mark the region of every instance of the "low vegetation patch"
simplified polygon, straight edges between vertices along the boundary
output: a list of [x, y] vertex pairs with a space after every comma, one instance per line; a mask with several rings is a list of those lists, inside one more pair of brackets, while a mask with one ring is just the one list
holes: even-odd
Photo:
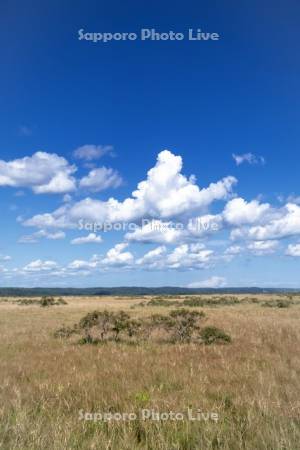
[[148, 301], [144, 301], [135, 306], [166, 307], [181, 307], [179, 306], [188, 307], [203, 307], [207, 306], [211, 307], [224, 306], [229, 306], [234, 305], [242, 303], [237, 297], [231, 296], [210, 297], [194, 296], [184, 297], [179, 300], [177, 296], [175, 301], [172, 297], [165, 297], [161, 296], [159, 297], [155, 297]]
[[10, 298], [0, 297], [0, 303], [8, 303], [12, 302], [12, 299]]
[[64, 299], [60, 297], [57, 300], [53, 297], [45, 296], [40, 299], [26, 299], [28, 298], [16, 300], [16, 303], [23, 306], [24, 305], [30, 306], [31, 305], [38, 305], [42, 307], [48, 307], [53, 306], [66, 305], [67, 303]]
[[123, 311], [118, 312], [104, 311], [94, 311], [87, 314], [76, 324], [72, 327], [68, 327], [64, 326], [56, 331], [54, 336], [58, 338], [68, 338], [74, 335], [79, 336], [79, 344], [97, 344], [109, 341], [139, 343], [147, 340], [159, 342], [180, 343], [184, 343], [197, 342], [205, 344], [210, 344], [215, 342], [222, 343], [227, 343], [231, 341], [230, 337], [221, 330], [211, 327], [202, 328], [202, 322], [206, 315], [202, 312], [181, 308], [171, 311], [168, 315], [158, 314], [154, 314], [148, 317], [136, 319], [130, 317], [130, 315]]
[[180, 306], [180, 302], [176, 300], [172, 300], [170, 297], [158, 296], [160, 297], [155, 297], [148, 301], [144, 301], [134, 306], [146, 307], [144, 306], [155, 306], [153, 307], [159, 306], [163, 307]]
[[191, 297], [184, 299], [183, 304], [185, 306], [193, 307], [216, 306], [228, 306], [235, 305], [240, 303], [240, 301], [237, 297], [231, 296], [228, 296], [224, 297], [212, 297], [208, 298], [196, 297]]
[[291, 300], [280, 299], [276, 299], [274, 300], [270, 300], [262, 303], [262, 307], [282, 308], [286, 308], [290, 307], [293, 303], [293, 301]]
[[203, 343], [207, 345], [214, 343], [227, 343], [231, 342], [231, 337], [222, 330], [218, 328], [210, 326], [206, 327], [205, 327], [200, 331], [200, 335]]
[[162, 297], [152, 298], [149, 302], [146, 303], [147, 306], [167, 306], [165, 307], [174, 306], [178, 306], [179, 304], [179, 302], [175, 300], [171, 300], [167, 298]]
[[267, 300], [263, 297], [259, 298], [255, 297], [248, 297], [240, 298], [236, 296], [229, 295], [223, 296], [197, 296], [185, 296], [179, 297], [165, 296], [153, 297], [151, 300], [145, 301], [131, 307], [133, 310], [137, 307], [186, 307], [190, 308], [205, 307], [216, 307], [231, 306], [251, 304], [258, 304], [265, 307], [286, 308], [292, 305], [298, 304], [298, 299], [292, 295], [284, 295], [280, 298]]

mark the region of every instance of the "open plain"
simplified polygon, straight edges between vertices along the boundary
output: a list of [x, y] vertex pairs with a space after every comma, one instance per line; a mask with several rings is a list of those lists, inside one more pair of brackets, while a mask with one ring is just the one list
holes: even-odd
[[[243, 449], [296, 450], [300, 448], [300, 306], [300, 296], [245, 295], [195, 296], [200, 306], [186, 306], [192, 310], [205, 312], [203, 324], [220, 328], [230, 335], [232, 342], [207, 345], [197, 342], [163, 342], [148, 340], [132, 343], [110, 340], [101, 343], [81, 345], [73, 339], [55, 337], [55, 331], [64, 326], [71, 327], [90, 311], [126, 312], [135, 320], [155, 314], [167, 314], [182, 304], [187, 297], [63, 297], [67, 304], [43, 307], [35, 303], [21, 302], [16, 298], [0, 298], [0, 375], [0, 448], [5, 450], [128, 449], [183, 450], [215, 449], [238, 450]], [[149, 418], [141, 417], [142, 411], [149, 411]], [[193, 421], [189, 414], [199, 414]]]

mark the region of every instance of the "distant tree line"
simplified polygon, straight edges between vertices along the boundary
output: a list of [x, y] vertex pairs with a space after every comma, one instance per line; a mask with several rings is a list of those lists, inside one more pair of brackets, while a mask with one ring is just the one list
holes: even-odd
[[30, 288], [0, 287], [0, 297], [7, 297], [11, 296], [22, 297], [61, 296], [123, 296], [164, 295], [177, 295], [200, 294], [239, 294], [250, 293], [254, 294], [269, 293], [275, 293], [279, 294], [294, 293], [298, 290], [289, 289], [259, 288], [254, 287], [236, 288], [221, 288], [217, 289], [209, 288], [195, 288], [173, 287], [112, 287], [74, 288], [70, 287], [58, 288], [46, 288], [40, 287]]

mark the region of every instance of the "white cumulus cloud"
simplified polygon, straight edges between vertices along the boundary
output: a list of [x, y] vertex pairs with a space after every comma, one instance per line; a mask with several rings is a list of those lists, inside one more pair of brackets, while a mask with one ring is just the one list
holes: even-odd
[[119, 187], [122, 183], [122, 179], [118, 172], [111, 168], [107, 168], [103, 166], [104, 167], [97, 168], [90, 171], [88, 175], [82, 178], [79, 183], [80, 188], [87, 189], [93, 192], [98, 192], [110, 188], [115, 188]]
[[0, 160], [0, 186], [21, 187], [26, 187], [32, 189], [34, 193], [40, 194], [47, 193], [53, 194], [58, 193], [65, 193], [76, 189], [76, 179], [71, 175], [76, 171], [76, 167], [69, 164], [66, 159], [57, 155], [39, 151], [31, 156], [9, 161]]
[[262, 219], [264, 215], [270, 211], [270, 206], [268, 203], [262, 204], [255, 200], [248, 202], [243, 199], [239, 197], [240, 198], [235, 198], [229, 201], [226, 205], [223, 212], [223, 216], [227, 223], [231, 225], [238, 226], [246, 224], [251, 224], [256, 222]]
[[273, 253], [277, 249], [279, 242], [277, 241], [254, 241], [249, 243], [247, 247], [250, 251], [259, 256], [262, 255]]
[[74, 271], [81, 270], [90, 270], [95, 269], [99, 266], [100, 262], [99, 256], [97, 255], [93, 255], [93, 257], [89, 260], [88, 261], [84, 260], [75, 260], [68, 264], [67, 269], [68, 270], [76, 270]]
[[90, 198], [80, 201], [71, 206], [67, 205], [51, 213], [35, 216], [24, 223], [25, 225], [46, 226], [60, 226], [64, 223], [66, 227], [78, 222], [79, 219], [96, 222], [103, 222], [132, 221], [149, 217], [163, 220], [185, 214], [190, 215], [194, 212], [203, 210], [216, 200], [224, 200], [228, 198], [236, 181], [234, 177], [227, 177], [202, 189], [196, 184], [194, 176], [189, 178], [181, 174], [182, 160], [180, 156], [176, 156], [167, 150], [159, 153], [156, 164], [153, 168], [148, 171], [147, 179], [139, 183], [137, 189], [132, 192], [132, 196], [122, 201], [112, 198], [106, 201], [102, 201]]
[[137, 260], [137, 264], [145, 269], [158, 270], [165, 270], [169, 269], [180, 270], [185, 270], [205, 268], [209, 267], [213, 263], [214, 253], [212, 250], [206, 248], [204, 244], [200, 243], [195, 244], [183, 244], [176, 247], [168, 253], [165, 246], [160, 246], [150, 251]]
[[177, 229], [175, 223], [174, 225], [170, 222], [165, 222], [158, 220], [145, 221], [147, 222], [141, 227], [137, 227], [133, 232], [126, 233], [125, 238], [129, 241], [147, 243], [152, 243], [169, 244], [178, 243], [184, 235], [183, 229]]
[[72, 241], [71, 239], [71, 244], [79, 245], [93, 243], [101, 243], [102, 241], [102, 240], [101, 236], [97, 236], [95, 233], [91, 233], [86, 236], [75, 238]]
[[140, 258], [136, 261], [138, 265], [146, 265], [151, 268], [156, 268], [157, 263], [161, 261], [167, 250], [166, 246], [160, 246], [153, 249], [151, 250], [145, 254], [144, 254], [142, 258]]
[[192, 288], [220, 288], [226, 286], [227, 282], [226, 283], [226, 278], [218, 276], [213, 276], [209, 278], [208, 279], [196, 282], [191, 283], [187, 285], [187, 287]]
[[260, 225], [256, 225], [247, 230], [246, 235], [249, 239], [261, 240], [278, 239], [294, 236], [300, 234], [300, 206], [296, 205], [297, 204], [288, 203], [285, 207], [278, 211], [275, 217], [270, 220], [265, 224]]
[[231, 256], [237, 255], [241, 253], [243, 249], [241, 246], [235, 245], [233, 245], [229, 247], [225, 250], [225, 255], [233, 255]]
[[124, 251], [128, 245], [127, 243], [121, 243], [116, 245], [107, 252], [106, 257], [100, 262], [104, 266], [126, 266], [134, 262], [134, 258], [131, 252], [125, 251]]
[[46, 260], [44, 261], [40, 259], [37, 259], [24, 266], [22, 270], [25, 272], [38, 272], [51, 271], [57, 268], [58, 264], [54, 261], [50, 260]]
[[286, 251], [286, 255], [296, 257], [300, 257], [300, 245], [299, 243], [297, 244], [289, 244]]

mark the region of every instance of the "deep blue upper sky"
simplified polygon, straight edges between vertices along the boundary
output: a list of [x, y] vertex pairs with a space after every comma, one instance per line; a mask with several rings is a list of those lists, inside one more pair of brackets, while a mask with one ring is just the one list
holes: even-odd
[[[114, 146], [115, 157], [104, 156], [96, 162], [98, 167], [103, 165], [117, 169], [124, 181], [120, 187], [95, 194], [73, 194], [76, 202], [88, 196], [106, 201], [112, 195], [120, 201], [130, 196], [139, 181], [146, 179], [146, 172], [154, 166], [157, 155], [164, 148], [183, 158], [183, 174], [196, 176], [200, 189], [231, 174], [239, 180], [233, 192], [247, 201], [255, 199], [272, 204], [272, 208], [282, 208], [290, 195], [299, 196], [299, 81], [300, 4], [296, 1], [192, 1], [138, 2], [110, 1], [26, 1], [22, 2], [3, 0], [0, 11], [1, 66], [0, 77], [1, 85], [0, 160], [10, 161], [32, 155], [39, 150], [56, 154], [77, 165], [79, 178], [89, 172], [73, 158], [73, 150], [86, 144]], [[0, 253], [13, 257], [5, 266], [9, 271], [0, 282], [7, 285], [19, 283], [17, 277], [9, 272], [14, 268], [20, 268], [36, 260], [57, 261], [62, 267], [75, 259], [88, 260], [94, 254], [104, 254], [117, 243], [122, 242], [122, 236], [103, 236], [103, 244], [71, 245], [68, 235], [64, 240], [43, 240], [35, 244], [19, 244], [20, 235], [37, 231], [23, 227], [22, 221], [38, 214], [52, 212], [62, 204], [62, 195], [36, 194], [20, 185], [17, 189], [3, 186], [0, 190], [2, 208]], [[80, 284], [189, 284], [216, 276], [226, 278], [228, 284], [293, 284], [299, 267], [298, 257], [284, 256], [290, 235], [279, 238], [282, 248], [276, 258], [268, 252], [258, 255], [248, 252], [240, 257], [242, 261], [219, 262], [206, 269], [141, 271], [126, 269], [117, 278], [114, 271], [87, 275]], [[186, 33], [189, 28], [220, 33], [220, 40], [216, 42], [166, 41], [135, 41], [96, 43], [77, 40], [80, 28], [93, 32], [139, 32], [141, 28], [153, 28], [161, 32], [174, 31]], [[266, 164], [235, 164], [231, 153], [263, 155]], [[126, 250], [141, 255], [155, 247], [155, 242], [143, 248], [142, 244], [131, 244]], [[37, 276], [34, 280], [24, 277], [20, 284], [48, 284]], [[79, 281], [66, 277], [61, 283], [76, 285]], [[220, 213], [224, 205], [211, 207], [209, 212]], [[297, 233], [293, 233], [293, 245], [298, 245]], [[259, 266], [269, 269], [264, 278]], [[18, 189], [26, 195], [14, 196]], [[73, 238], [81, 234], [72, 231]]]

